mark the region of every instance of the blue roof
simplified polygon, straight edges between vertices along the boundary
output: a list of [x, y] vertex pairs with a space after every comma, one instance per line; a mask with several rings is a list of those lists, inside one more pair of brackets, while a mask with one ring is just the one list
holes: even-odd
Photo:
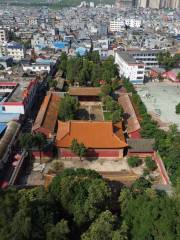
[[3, 123], [0, 123], [0, 134], [2, 134], [2, 132], [6, 129], [7, 125]]
[[54, 43], [53, 41], [53, 46], [58, 49], [64, 49], [65, 47], [65, 42], [59, 41], [55, 41]]
[[2, 124], [3, 122], [3, 124], [7, 123], [12, 120], [19, 120], [20, 116], [20, 114], [18, 113], [0, 113], [0, 124]]
[[80, 47], [76, 49], [76, 53], [80, 55], [80, 56], [84, 56], [87, 50], [86, 48]]

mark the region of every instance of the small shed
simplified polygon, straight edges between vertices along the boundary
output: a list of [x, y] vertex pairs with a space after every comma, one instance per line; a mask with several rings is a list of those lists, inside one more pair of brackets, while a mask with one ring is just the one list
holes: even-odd
[[69, 90], [69, 95], [72, 96], [77, 97], [79, 101], [100, 101], [100, 97], [101, 89], [97, 87], [70, 87]]
[[143, 158], [149, 157], [153, 157], [154, 155], [154, 148], [155, 140], [153, 139], [137, 139], [129, 138], [131, 139], [127, 139], [128, 149], [128, 156], [137, 156]]

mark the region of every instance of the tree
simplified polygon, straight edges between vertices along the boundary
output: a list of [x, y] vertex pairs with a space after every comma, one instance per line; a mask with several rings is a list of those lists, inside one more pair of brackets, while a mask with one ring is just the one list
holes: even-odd
[[119, 109], [114, 111], [112, 114], [112, 119], [113, 123], [119, 122], [122, 121], [123, 112], [121, 108], [119, 108]]
[[47, 142], [46, 143], [46, 139], [44, 135], [40, 133], [35, 133], [37, 134], [33, 135], [32, 140], [32, 144], [34, 147], [38, 147], [40, 155], [40, 163], [41, 161], [42, 155], [42, 151], [45, 146]]
[[28, 150], [31, 148], [32, 148], [33, 137], [32, 137], [31, 133], [25, 133], [21, 134], [19, 139], [20, 143], [20, 146], [25, 149]]
[[157, 167], [157, 166], [154, 160], [150, 157], [146, 157], [145, 161], [146, 167], [149, 169], [147, 170], [154, 171]]
[[73, 219], [76, 224], [80, 226], [84, 224], [92, 222], [98, 215], [101, 212], [106, 209], [108, 200], [111, 195], [110, 190], [106, 183], [96, 171], [81, 169], [65, 169], [63, 173], [55, 177], [52, 182], [50, 186], [50, 193], [63, 207], [69, 214], [73, 215]]
[[75, 115], [79, 107], [79, 103], [78, 99], [75, 98], [68, 95], [65, 96], [65, 97], [61, 99], [60, 103], [59, 112], [59, 119], [63, 121], [66, 121], [71, 120], [75, 118]]
[[170, 52], [166, 51], [168, 52], [160, 52], [157, 58], [158, 61], [160, 65], [161, 65], [167, 70], [169, 70], [174, 67], [175, 63], [175, 61], [174, 57], [171, 56]]
[[112, 240], [113, 235], [117, 220], [118, 219], [114, 216], [112, 214], [110, 211], [106, 211], [106, 212], [101, 213], [97, 219], [92, 224], [88, 230], [82, 235], [81, 239], [84, 240], [100, 240], [98, 239], [107, 240]]
[[47, 238], [45, 239], [50, 240], [68, 240], [69, 238], [68, 236], [70, 232], [68, 225], [68, 222], [66, 220], [62, 220], [55, 225], [51, 225], [51, 226], [47, 233]]
[[68, 58], [66, 53], [64, 52], [63, 52], [60, 57], [60, 62], [59, 67], [63, 72], [65, 75], [67, 71], [67, 64]]
[[146, 189], [151, 187], [152, 183], [151, 185], [151, 182], [143, 177], [141, 177], [135, 181], [132, 186], [133, 191], [142, 192]]
[[128, 163], [130, 167], [137, 167], [141, 165], [142, 164], [142, 160], [138, 157], [129, 157], [128, 159]]
[[101, 91], [101, 92], [103, 96], [110, 95], [111, 95], [112, 91], [111, 85], [109, 84], [104, 84], [103, 86], [102, 84]]
[[180, 114], [180, 104], [179, 102], [176, 106], [176, 114]]
[[81, 158], [86, 156], [87, 150], [84, 144], [82, 143], [78, 143], [77, 139], [73, 139], [71, 145], [71, 151], [80, 157], [80, 161], [81, 159]]
[[177, 77], [178, 80], [180, 80], [180, 72], [178, 72]]

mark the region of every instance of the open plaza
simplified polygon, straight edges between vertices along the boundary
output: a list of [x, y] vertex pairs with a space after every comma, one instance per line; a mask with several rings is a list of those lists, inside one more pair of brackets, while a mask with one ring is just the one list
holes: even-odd
[[161, 124], [163, 127], [167, 125], [168, 126], [172, 124], [177, 124], [179, 130], [180, 128], [180, 117], [179, 115], [175, 113], [175, 109], [176, 105], [180, 102], [180, 84], [170, 83], [164, 82], [162, 83], [152, 82], [146, 84], [142, 86], [138, 86], [136, 90], [137, 90], [139, 95], [140, 95], [142, 100], [146, 106], [148, 111], [156, 120], [160, 120]]

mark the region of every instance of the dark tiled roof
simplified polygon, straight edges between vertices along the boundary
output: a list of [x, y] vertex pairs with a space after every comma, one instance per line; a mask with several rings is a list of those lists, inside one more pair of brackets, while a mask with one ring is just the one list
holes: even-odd
[[127, 139], [128, 147], [129, 145], [129, 152], [132, 153], [150, 153], [154, 151], [153, 146], [155, 142], [154, 139], [135, 139], [129, 138], [131, 139]]

